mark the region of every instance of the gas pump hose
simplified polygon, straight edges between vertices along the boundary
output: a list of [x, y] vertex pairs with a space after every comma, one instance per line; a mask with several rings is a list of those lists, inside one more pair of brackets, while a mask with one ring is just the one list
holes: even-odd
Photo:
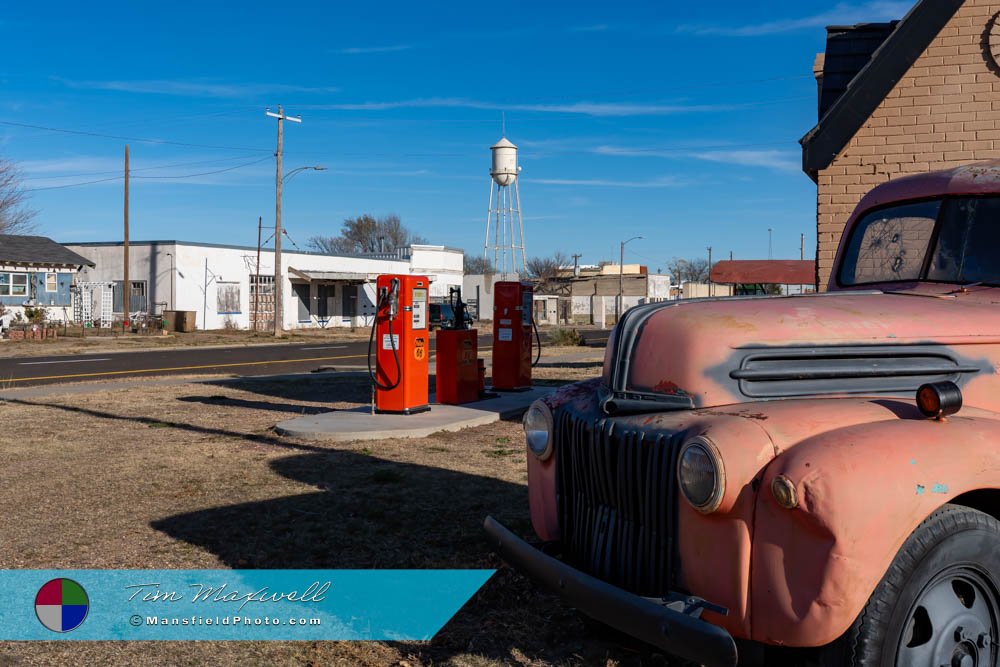
[[[378, 381], [376, 370], [372, 367], [372, 352], [377, 328], [378, 318], [376, 314], [372, 326], [368, 349], [368, 371], [372, 385], [383, 391], [390, 391], [398, 387], [402, 379], [401, 372], [401, 366], [395, 339], [392, 332], [392, 318], [390, 317], [388, 326], [390, 343], [397, 371], [396, 381], [388, 385], [384, 385]], [[380, 301], [379, 305], [376, 310], [377, 312], [386, 305], [389, 298], [392, 298], [387, 296], [385, 300]]]

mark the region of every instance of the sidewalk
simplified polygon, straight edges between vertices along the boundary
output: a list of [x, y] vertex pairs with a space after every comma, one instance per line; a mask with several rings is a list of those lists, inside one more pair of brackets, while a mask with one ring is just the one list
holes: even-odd
[[434, 404], [434, 395], [430, 397], [431, 411], [412, 415], [372, 414], [371, 406], [342, 410], [283, 421], [276, 425], [275, 429], [278, 434], [304, 439], [340, 442], [397, 438], [422, 438], [441, 431], [454, 431], [519, 417], [534, 401], [555, 390], [550, 387], [537, 387], [525, 392], [500, 393], [497, 397], [459, 406]]

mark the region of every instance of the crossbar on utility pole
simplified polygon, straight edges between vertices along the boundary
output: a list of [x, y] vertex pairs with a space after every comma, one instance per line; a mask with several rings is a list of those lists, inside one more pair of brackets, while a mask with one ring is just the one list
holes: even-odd
[[288, 116], [284, 114], [281, 106], [279, 104], [277, 114], [266, 109], [266, 115], [277, 119], [276, 174], [275, 232], [275, 276], [274, 295], [275, 299], [274, 332], [275, 337], [281, 337], [283, 333], [283, 284], [281, 254], [281, 225], [283, 170], [282, 162], [283, 154], [283, 121], [288, 120], [294, 122], [301, 123], [301, 118]]

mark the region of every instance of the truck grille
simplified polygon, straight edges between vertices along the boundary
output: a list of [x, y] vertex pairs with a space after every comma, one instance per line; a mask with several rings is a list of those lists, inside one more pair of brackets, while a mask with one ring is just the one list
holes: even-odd
[[640, 595], [650, 596], [665, 595], [674, 585], [676, 506], [677, 498], [675, 464], [682, 437], [678, 434], [656, 434], [625, 428], [614, 419], [584, 419], [563, 408], [556, 416], [557, 500], [565, 560], [574, 566], [605, 581]]

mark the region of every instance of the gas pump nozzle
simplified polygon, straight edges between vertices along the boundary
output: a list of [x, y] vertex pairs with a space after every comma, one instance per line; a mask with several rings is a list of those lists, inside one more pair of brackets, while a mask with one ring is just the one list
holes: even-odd
[[465, 316], [467, 308], [465, 303], [461, 297], [461, 287], [449, 287], [449, 304], [452, 309], [454, 320], [450, 328], [456, 330], [465, 330], [469, 329]]

